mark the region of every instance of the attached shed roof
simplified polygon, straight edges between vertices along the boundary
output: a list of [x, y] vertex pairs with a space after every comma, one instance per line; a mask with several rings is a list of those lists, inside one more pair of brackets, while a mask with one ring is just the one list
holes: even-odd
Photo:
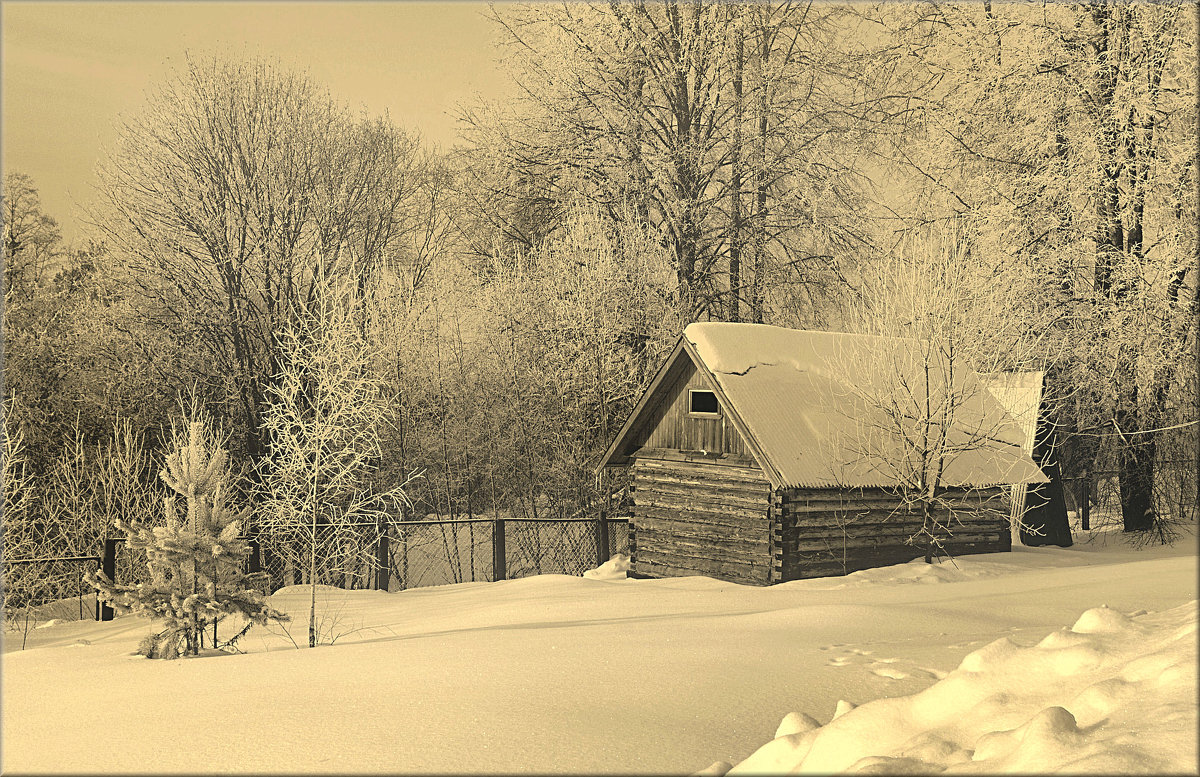
[[[756, 324], [698, 323], [689, 325], [660, 376], [668, 372], [674, 359], [689, 357], [708, 378], [763, 469], [776, 487], [884, 487], [908, 484], [924, 436], [932, 425], [919, 420], [947, 414], [941, 485], [978, 487], [1046, 481], [1044, 475], [1021, 446], [1026, 436], [974, 372], [956, 363], [952, 371], [937, 352], [917, 340], [789, 329]], [[622, 463], [637, 421], [658, 385], [656, 380], [601, 462], [607, 466]]]
[[1043, 391], [1044, 371], [1033, 371], [1029, 372], [1015, 372], [981, 373], [980, 378], [1022, 431], [1022, 447], [1025, 453], [1032, 456], [1034, 445], [1037, 419]]

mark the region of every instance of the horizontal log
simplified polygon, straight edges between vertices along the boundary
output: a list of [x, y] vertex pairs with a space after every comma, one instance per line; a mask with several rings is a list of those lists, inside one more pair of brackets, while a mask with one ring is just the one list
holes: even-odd
[[[801, 554], [829, 549], [844, 550], [855, 555], [864, 549], [880, 549], [892, 547], [908, 547], [916, 550], [918, 555], [923, 551], [924, 543], [918, 542], [911, 545], [905, 544], [902, 538], [890, 537], [868, 538], [841, 538], [830, 537], [819, 539], [807, 539], [792, 543], [785, 541], [783, 545], [785, 553], [790, 552]], [[987, 534], [961, 539], [956, 542], [943, 540], [942, 545], [950, 549], [956, 545], [965, 546], [983, 545], [985, 544], [998, 545], [1001, 539], [999, 534]]]
[[757, 472], [759, 477], [766, 480], [752, 455], [725, 453], [718, 454], [710, 453], [706, 455], [696, 451], [683, 451], [675, 449], [643, 447], [631, 455], [636, 464], [649, 464], [668, 463], [684, 465], [697, 464], [708, 466], [721, 466], [731, 469]]
[[635, 499], [644, 494], [654, 494], [658, 496], [692, 500], [709, 504], [748, 507], [765, 510], [769, 504], [767, 492], [756, 494], [749, 492], [705, 486], [693, 486], [641, 479], [636, 479], [634, 485], [633, 495]]
[[768, 480], [762, 471], [755, 466], [744, 466], [724, 460], [699, 459], [687, 460], [671, 460], [645, 457], [634, 460], [633, 468], [638, 469], [671, 472], [683, 474], [689, 473], [698, 474], [709, 473], [713, 476], [742, 481], [768, 483]]
[[906, 508], [901, 502], [890, 502], [879, 500], [871, 500], [863, 502], [838, 504], [831, 502], [783, 502], [783, 511], [788, 514], [802, 515], [808, 513], [844, 513], [851, 514], [876, 512], [887, 513]]
[[748, 495], [742, 496], [732, 492], [720, 492], [708, 489], [691, 489], [681, 486], [674, 486], [667, 484], [642, 482], [639, 487], [631, 492], [633, 500], [644, 499], [672, 500], [679, 503], [688, 502], [722, 508], [729, 507], [754, 510], [765, 513], [770, 505], [764, 495], [757, 498]]
[[785, 581], [814, 578], [843, 576], [848, 573], [846, 567], [836, 562], [822, 562], [796, 566], [789, 568], [785, 567], [782, 577]]
[[667, 500], [653, 499], [635, 500], [632, 510], [635, 522], [641, 516], [671, 520], [678, 520], [724, 526], [736, 527], [743, 526], [768, 526], [766, 510], [756, 511], [737, 508], [682, 505]]
[[[925, 519], [920, 513], [900, 512], [890, 513], [879, 511], [868, 513], [849, 513], [837, 511], [784, 515], [783, 525], [806, 529], [877, 526], [883, 527], [904, 524], [924, 525]], [[928, 516], [930, 525], [948, 526], [952, 528], [985, 525], [1008, 525], [1008, 514], [992, 510], [977, 511], [931, 511]]]
[[704, 560], [714, 563], [736, 563], [765, 566], [770, 564], [769, 548], [749, 543], [740, 543], [732, 542], [717, 544], [710, 542], [693, 542], [681, 537], [660, 535], [649, 538], [643, 535], [638, 547], [639, 557], [648, 554], [660, 554], [665, 556]]
[[769, 580], [769, 569], [765, 566], [754, 566], [732, 563], [715, 564], [702, 559], [671, 558], [659, 556], [639, 556], [633, 563], [635, 572], [659, 577], [690, 576], [702, 575], [735, 582], [759, 585], [766, 585]]
[[684, 553], [691, 556], [709, 558], [716, 560], [734, 560], [749, 563], [758, 563], [770, 557], [771, 548], [768, 543], [733, 539], [716, 540], [679, 534], [667, 534], [650, 531], [644, 534], [640, 550], [647, 551], [669, 553]]
[[666, 493], [655, 491], [639, 491], [632, 495], [633, 506], [651, 506], [711, 515], [715, 517], [727, 516], [741, 520], [765, 520], [768, 512], [768, 506], [764, 504], [756, 505], [752, 503], [726, 502], [689, 495]]
[[744, 497], [765, 500], [769, 499], [771, 492], [768, 484], [759, 482], [724, 478], [714, 475], [710, 477], [703, 473], [682, 473], [637, 469], [634, 474], [633, 485], [660, 485], [679, 488], [700, 489], [738, 494]]
[[717, 570], [726, 568], [747, 570], [756, 569], [767, 570], [771, 564], [771, 559], [766, 555], [732, 554], [710, 555], [702, 550], [686, 546], [639, 548], [638, 559], [649, 562], [706, 570]]
[[766, 475], [755, 463], [747, 463], [746, 458], [731, 457], [721, 458], [690, 456], [683, 458], [676, 456], [663, 457], [638, 455], [632, 462], [633, 467], [680, 471], [708, 471], [717, 470], [723, 472], [727, 477], [768, 482]]
[[[871, 533], [845, 534], [821, 534], [791, 535], [785, 533], [776, 540], [780, 546], [790, 551], [809, 545], [822, 545], [855, 547], [875, 545], [883, 543], [903, 544], [911, 539], [915, 541], [923, 536], [919, 529]], [[946, 535], [942, 533], [935, 534], [941, 542], [985, 542], [996, 541], [1008, 532], [994, 531], [974, 531]]]
[[[783, 501], [783, 510], [788, 513], [797, 514], [827, 512], [838, 512], [855, 513], [875, 511], [890, 512], [903, 511], [920, 513], [922, 507], [920, 503], [881, 499], [867, 499], [856, 502], [812, 501]], [[984, 501], [960, 501], [947, 504], [942, 503], [932, 508], [936, 510], [949, 510], [960, 512], [990, 511], [1008, 514], [1008, 502], [997, 500], [986, 500]]]
[[[910, 495], [901, 494], [891, 490], [875, 488], [865, 489], [792, 489], [783, 489], [782, 496], [785, 503], [824, 502], [855, 502], [876, 500], [889, 502], [915, 498]], [[958, 489], [938, 493], [938, 499], [974, 502], [1008, 498], [1009, 488], [993, 489], [966, 490]]]
[[783, 525], [782, 531], [793, 536], [818, 536], [826, 534], [848, 535], [887, 534], [916, 531], [925, 528], [954, 536], [960, 533], [1008, 531], [1008, 520], [980, 518], [947, 522], [944, 516], [926, 523], [918, 516], [900, 516], [896, 515], [887, 520], [870, 520], [838, 521], [831, 518], [819, 521], [806, 521]]
[[[908, 562], [923, 555], [926, 549], [924, 545], [897, 544], [883, 544], [873, 548], [816, 548], [790, 553], [786, 562], [801, 566], [807, 566], [832, 562], [845, 563], [850, 570], [873, 568]], [[950, 557], [957, 557], [983, 553], [1003, 552], [1006, 548], [1002, 538], [992, 542], [947, 543], [939, 552]]]
[[769, 525], [765, 522], [760, 522], [726, 525], [700, 521], [688, 520], [686, 515], [667, 518], [644, 515], [636, 517], [636, 523], [639, 529], [661, 533], [677, 533], [681, 535], [716, 540], [733, 539], [752, 542], [769, 542], [772, 535]]
[[[827, 550], [802, 554], [792, 552], [784, 559], [783, 580], [791, 580], [830, 576], [840, 576], [860, 570], [907, 563], [924, 555], [924, 547], [912, 545], [888, 545], [871, 552], [858, 551], [844, 554]], [[1010, 548], [1003, 535], [996, 542], [982, 543], [950, 543], [945, 550], [951, 558], [983, 553], [1003, 552]]]

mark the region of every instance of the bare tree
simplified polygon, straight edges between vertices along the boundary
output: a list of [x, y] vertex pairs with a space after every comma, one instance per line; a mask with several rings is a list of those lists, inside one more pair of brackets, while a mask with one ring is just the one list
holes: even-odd
[[[18, 426], [13, 423], [11, 407], [15, 400], [7, 397], [3, 403], [3, 445], [1, 466], [4, 494], [3, 513], [5, 528], [4, 546], [6, 559], [33, 559], [46, 555], [47, 547], [45, 535], [36, 528], [36, 478], [29, 469], [24, 453], [23, 436]], [[39, 591], [33, 590], [39, 583], [38, 576], [45, 573], [44, 569], [22, 568], [6, 563], [0, 588], [3, 598], [3, 611], [6, 625], [21, 629], [23, 649], [33, 620], [33, 610]]]
[[684, 320], [728, 317], [746, 305], [751, 319], [761, 321], [768, 290], [780, 297], [806, 285], [811, 292], [832, 267], [835, 250], [859, 240], [846, 226], [859, 212], [833, 205], [853, 196], [857, 183], [848, 153], [830, 154], [858, 107], [839, 100], [836, 87], [844, 74], [831, 64], [834, 8], [799, 1], [760, 6], [672, 2], [661, 4], [637, 3], [534, 5], [497, 12], [522, 94], [515, 110], [468, 113], [471, 171], [499, 168], [539, 187], [531, 198], [525, 187], [508, 187], [502, 174], [489, 177], [495, 198], [503, 203], [547, 204], [557, 228], [573, 196], [586, 196], [611, 220], [630, 216], [636, 224], [648, 224], [669, 251], [676, 278], [675, 306]]
[[1196, 17], [1183, 6], [1098, 5], [1093, 7], [923, 3], [864, 10], [880, 25], [875, 62], [883, 87], [896, 93], [905, 121], [893, 123], [885, 151], [913, 193], [908, 220], [940, 220], [960, 214], [988, 227], [980, 235], [994, 254], [1035, 262], [1053, 283], [1045, 300], [1065, 311], [1057, 326], [1071, 348], [1048, 369], [1048, 391], [1056, 398], [1069, 453], [1067, 465], [1083, 476], [1096, 467], [1098, 456], [1114, 458], [1120, 474], [1125, 529], [1146, 530], [1158, 519], [1153, 496], [1159, 441], [1198, 420], [1190, 415], [1189, 376], [1180, 374], [1200, 317], [1196, 241]]
[[309, 304], [325, 277], [351, 277], [361, 291], [383, 266], [404, 261], [405, 238], [420, 227], [411, 211], [426, 161], [415, 140], [383, 119], [357, 118], [305, 75], [262, 60], [189, 59], [185, 68], [159, 87], [143, 112], [123, 121], [117, 144], [100, 168], [100, 207], [92, 217], [142, 298], [139, 309], [149, 321], [168, 332], [195, 334], [213, 360], [213, 368], [224, 377], [240, 416], [238, 423], [245, 452], [255, 461], [264, 450], [261, 432], [264, 397], [280, 367], [277, 332]]
[[845, 444], [854, 456], [849, 469], [894, 484], [903, 511], [920, 515], [920, 528], [907, 541], [926, 550], [927, 559], [942, 552], [946, 538], [952, 535], [968, 496], [975, 486], [1024, 483], [1041, 475], [1025, 462], [1020, 431], [991, 395], [975, 370], [990, 372], [1042, 369], [1051, 357], [1052, 310], [1039, 309], [1041, 277], [1029, 267], [980, 257], [971, 247], [971, 234], [963, 227], [941, 232], [926, 231], [909, 236], [864, 275], [861, 297], [847, 310], [846, 323], [851, 331], [875, 337], [849, 340], [844, 351], [829, 360], [828, 368], [848, 406], [862, 409], [846, 419], [849, 430]]
[[297, 570], [304, 570], [310, 589], [309, 648], [318, 644], [317, 585], [322, 582], [340, 585], [373, 566], [370, 552], [378, 535], [378, 523], [407, 502], [403, 482], [384, 489], [371, 489], [368, 478], [380, 458], [380, 428], [388, 410], [380, 378], [371, 370], [375, 364], [364, 333], [369, 330], [364, 303], [353, 282], [326, 280], [316, 288], [312, 301], [303, 303], [294, 319], [280, 331], [280, 370], [267, 396], [264, 423], [270, 453], [259, 462], [259, 526], [271, 548]]

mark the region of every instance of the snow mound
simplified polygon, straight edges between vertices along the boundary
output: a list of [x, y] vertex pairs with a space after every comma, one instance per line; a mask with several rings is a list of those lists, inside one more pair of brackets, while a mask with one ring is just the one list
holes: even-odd
[[728, 774], [861, 772], [868, 773], [1040, 773], [1065, 772], [1160, 773], [1195, 772], [1199, 756], [1194, 733], [1197, 723], [1197, 601], [1156, 614], [1139, 611], [1130, 616], [1102, 606], [1085, 611], [1070, 629], [1056, 630], [1033, 646], [1020, 646], [1005, 636], [966, 656], [955, 671], [920, 693], [905, 697], [875, 699], [857, 707], [840, 700], [830, 722], [822, 726], [806, 714], [793, 712], [783, 719], [775, 738], [729, 770]]
[[1096, 633], [1116, 633], [1132, 627], [1133, 621], [1128, 617], [1103, 605], [1100, 607], [1091, 609], [1083, 613], [1071, 629], [1074, 632], [1083, 634]]
[[628, 579], [627, 573], [631, 567], [630, 557], [624, 554], [617, 554], [597, 568], [588, 570], [583, 573], [584, 578], [607, 581]]

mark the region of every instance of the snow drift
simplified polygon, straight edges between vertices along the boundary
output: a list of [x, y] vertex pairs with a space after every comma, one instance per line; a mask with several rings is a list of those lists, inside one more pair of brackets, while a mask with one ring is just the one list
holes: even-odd
[[[831, 721], [823, 727], [803, 712], [786, 715], [773, 739], [727, 774], [864, 772], [897, 774], [968, 773], [1172, 774], [1196, 771], [1197, 601], [1159, 613], [1134, 612], [1131, 617], [1104, 606], [1085, 611], [1072, 627], [1054, 631], [1033, 646], [1021, 647], [1005, 636], [967, 655], [951, 674], [917, 695], [871, 701], [858, 707], [840, 701]], [[705, 773], [719, 774], [724, 771], [716, 764]]]
[[655, 580], [626, 579], [620, 557], [586, 578], [552, 575], [386, 592], [318, 590], [323, 646], [304, 650], [308, 589], [285, 589], [271, 597], [272, 605], [298, 616], [291, 625], [251, 630], [238, 645], [245, 653], [158, 662], [131, 655], [152, 625], [142, 618], [67, 621], [77, 605], [52, 613], [57, 622], [4, 641], [2, 767], [4, 773], [223, 773], [688, 774], [714, 762], [716, 774], [779, 770], [944, 771], [1195, 772], [1197, 547], [1193, 536], [1173, 548], [1131, 549], [1117, 533], [1099, 541], [966, 557], [939, 564], [913, 563], [761, 588], [698, 577]]

